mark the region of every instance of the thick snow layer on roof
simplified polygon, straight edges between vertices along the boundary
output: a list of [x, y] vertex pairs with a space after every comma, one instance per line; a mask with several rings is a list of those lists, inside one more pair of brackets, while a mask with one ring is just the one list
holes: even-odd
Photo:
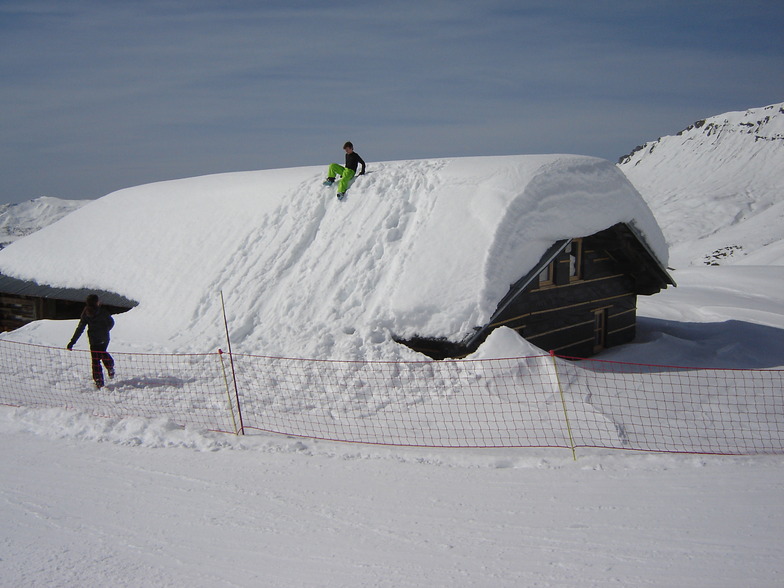
[[[549, 246], [561, 238], [586, 236], [620, 222], [633, 223], [662, 263], [668, 262], [664, 238], [647, 205], [618, 168], [605, 160], [580, 156], [550, 155], [466, 158], [370, 163], [369, 173], [356, 179], [345, 201], [336, 201], [334, 188], [321, 186], [326, 167], [309, 167], [214, 175], [145, 185], [111, 193], [0, 252], [0, 272], [57, 286], [100, 288], [137, 300], [140, 306], [118, 317], [112, 348], [210, 351], [224, 342], [220, 295], [223, 291], [234, 351], [291, 356], [386, 358], [414, 353], [393, 342], [393, 336], [442, 336], [459, 341], [488, 320], [511, 284], [532, 269]], [[64, 327], [41, 324], [25, 329], [30, 339], [61, 337]]]

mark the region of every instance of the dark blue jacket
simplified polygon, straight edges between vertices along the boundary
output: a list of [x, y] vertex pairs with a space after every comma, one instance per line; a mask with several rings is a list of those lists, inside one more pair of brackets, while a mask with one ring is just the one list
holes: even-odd
[[86, 328], [91, 348], [98, 345], [108, 344], [110, 339], [109, 332], [114, 325], [114, 321], [110, 313], [99, 305], [93, 313], [87, 307], [83, 311], [80, 320], [72, 338], [68, 345], [69, 350], [76, 343]]

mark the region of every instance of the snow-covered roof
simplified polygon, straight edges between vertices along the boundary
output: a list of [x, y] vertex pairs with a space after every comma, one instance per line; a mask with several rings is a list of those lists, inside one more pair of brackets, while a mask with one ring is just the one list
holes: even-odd
[[144, 185], [109, 194], [0, 252], [0, 273], [56, 286], [108, 290], [139, 302], [139, 306], [124, 315], [114, 338], [129, 345], [182, 350], [209, 350], [222, 343], [220, 292], [224, 294], [234, 350], [254, 353], [327, 357], [383, 358], [406, 353], [391, 337], [430, 336], [458, 340], [488, 320], [511, 284], [532, 269], [548, 248], [561, 239], [590, 235], [620, 222], [631, 225], [662, 264], [668, 263], [665, 240], [647, 205], [618, 168], [608, 161], [569, 154], [465, 158], [369, 163], [368, 174], [356, 179], [345, 201], [336, 201], [334, 189], [321, 186], [326, 166], [222, 174]]

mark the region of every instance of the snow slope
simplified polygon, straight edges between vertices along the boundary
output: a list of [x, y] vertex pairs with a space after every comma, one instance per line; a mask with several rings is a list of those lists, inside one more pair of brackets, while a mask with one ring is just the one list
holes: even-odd
[[674, 136], [666, 136], [643, 146], [621, 160], [619, 166], [647, 201], [663, 229], [671, 250], [672, 264], [676, 267], [704, 264], [744, 263], [750, 265], [784, 265], [784, 102], [760, 108], [722, 114], [699, 121]]
[[[121, 317], [115, 340], [130, 349], [212, 350], [223, 342], [219, 292], [224, 291], [235, 349], [254, 353], [321, 358], [395, 358], [415, 353], [393, 342], [392, 337], [441, 336], [459, 341], [486, 322], [511, 284], [529, 271], [549, 246], [559, 239], [593, 234], [618, 222], [634, 223], [664, 264], [667, 260], [667, 249], [660, 229], [644, 201], [617, 167], [603, 160], [577, 156], [552, 155], [465, 158], [371, 164], [371, 173], [356, 179], [345, 203], [334, 199], [334, 189], [321, 186], [323, 168], [298, 168], [217, 175], [146, 185], [109, 194], [0, 253], [0, 272], [65, 287], [93, 287], [113, 291], [139, 302], [139, 306]], [[13, 336], [51, 343], [62, 341], [61, 331], [39, 323]]]
[[65, 216], [87, 204], [89, 200], [66, 200], [50, 197], [41, 197], [29, 201], [15, 204], [6, 204], [0, 205], [0, 249], [17, 240], [33, 233], [59, 220]]

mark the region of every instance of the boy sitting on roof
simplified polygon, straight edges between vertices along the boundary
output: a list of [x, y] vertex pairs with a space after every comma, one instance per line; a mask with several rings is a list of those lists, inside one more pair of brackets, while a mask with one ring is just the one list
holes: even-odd
[[328, 171], [328, 176], [324, 184], [329, 186], [333, 184], [337, 175], [342, 176], [338, 185], [337, 198], [342, 200], [345, 196], [349, 184], [355, 175], [359, 164], [361, 164], [362, 168], [358, 175], [364, 175], [366, 164], [359, 154], [353, 151], [353, 144], [349, 141], [344, 144], [343, 148], [346, 153], [345, 166], [341, 166], [335, 163], [330, 164]]

